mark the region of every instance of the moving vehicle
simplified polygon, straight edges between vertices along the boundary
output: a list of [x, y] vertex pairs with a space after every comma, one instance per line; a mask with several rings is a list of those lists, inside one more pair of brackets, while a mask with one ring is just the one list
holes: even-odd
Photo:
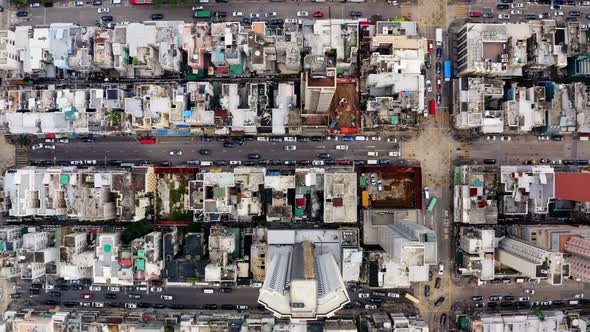
[[298, 11], [297, 14], [298, 17], [305, 17], [309, 16], [309, 13], [306, 11]]
[[[194, 18], [209, 18], [212, 16], [211, 11], [205, 10], [198, 10], [193, 13]], [[217, 12], [216, 15], [218, 17], [225, 17], [225, 13], [226, 12]], [[218, 14], [223, 13], [224, 15], [220, 15]]]
[[452, 64], [450, 60], [446, 60], [444, 61], [444, 65], [443, 76], [445, 81], [450, 81], [451, 77], [452, 74], [451, 69]]
[[151, 20], [159, 20], [163, 19], [163, 14], [157, 13], [155, 14], [151, 14]]
[[441, 46], [442, 44], [442, 32], [443, 32], [441, 28], [437, 28], [435, 32], [436, 36], [435, 41], [437, 46]]

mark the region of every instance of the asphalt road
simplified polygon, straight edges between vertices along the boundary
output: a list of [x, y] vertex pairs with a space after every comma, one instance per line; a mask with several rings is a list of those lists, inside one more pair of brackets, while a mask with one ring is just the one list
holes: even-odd
[[[212, 1], [208, 4], [201, 4], [196, 1], [179, 1], [177, 7], [165, 6], [157, 9], [150, 5], [144, 6], [134, 6], [129, 4], [128, 0], [124, 0], [122, 5], [113, 5], [103, 0], [103, 7], [110, 7], [108, 15], [112, 15], [116, 22], [130, 21], [129, 22], [150, 20], [150, 15], [154, 13], [164, 13], [164, 20], [178, 20], [193, 21], [191, 7], [197, 5], [202, 5], [206, 10], [217, 11], [225, 11], [229, 14], [226, 20], [240, 20], [241, 17], [235, 18], [231, 16], [233, 11], [242, 11], [245, 17], [253, 13], [257, 13], [263, 16], [266, 11], [274, 11], [278, 14], [277, 18], [295, 18], [298, 11], [308, 11], [310, 15], [316, 11], [322, 11], [325, 18], [350, 18], [350, 11], [362, 11], [364, 18], [376, 14], [386, 17], [394, 17], [400, 14], [399, 7], [389, 5], [383, 0], [368, 0], [369, 6], [365, 3], [313, 3], [309, 1], [298, 1], [274, 2], [250, 0], [231, 0], [226, 4], [219, 4]], [[89, 1], [82, 7], [74, 7], [74, 1], [60, 1], [52, 8], [22, 8], [30, 13], [27, 18], [17, 18], [12, 14], [11, 23], [15, 25], [46, 25], [56, 22], [73, 22], [83, 25], [94, 25], [99, 17], [105, 14], [98, 14], [97, 10], [99, 7], [91, 5]]]
[[[236, 160], [243, 161], [248, 159], [248, 154], [260, 154], [261, 159], [271, 160], [314, 160], [319, 159], [319, 154], [326, 152], [330, 154], [332, 159], [338, 160], [343, 159], [350, 160], [383, 159], [400, 160], [396, 157], [389, 157], [388, 152], [399, 150], [399, 144], [387, 142], [383, 136], [381, 141], [349, 142], [335, 141], [313, 142], [260, 142], [256, 141], [246, 142], [241, 146], [236, 144], [233, 148], [223, 148], [223, 142], [201, 142], [197, 136], [190, 138], [182, 138], [160, 139], [158, 144], [152, 145], [143, 145], [130, 138], [123, 141], [98, 140], [94, 143], [85, 143], [78, 141], [72, 141], [66, 144], [56, 144], [56, 150], [41, 149], [29, 152], [29, 160], [96, 160], [100, 162], [111, 160], [131, 161], [136, 160], [152, 160], [153, 162], [170, 161], [172, 165], [180, 165], [189, 160], [211, 161], [220, 160], [232, 161]], [[349, 150], [336, 150], [337, 145], [347, 145]], [[178, 150], [182, 151], [182, 155], [171, 156], [169, 152]], [[292, 146], [297, 146], [295, 151], [286, 151], [284, 146]], [[210, 155], [200, 155], [199, 150], [208, 149]], [[368, 156], [368, 152], [378, 152], [379, 156], [374, 157]]]

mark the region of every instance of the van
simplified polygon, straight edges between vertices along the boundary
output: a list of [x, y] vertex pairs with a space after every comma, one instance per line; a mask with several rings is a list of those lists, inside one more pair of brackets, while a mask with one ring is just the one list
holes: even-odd
[[368, 156], [377, 156], [379, 155], [377, 151], [369, 151], [368, 154]]
[[577, 300], [569, 300], [568, 303], [570, 305], [578, 305], [579, 303], [579, 301]]
[[525, 281], [525, 279], [523, 278], [517, 278], [515, 279], [516, 283], [524, 283]]
[[367, 164], [370, 165], [376, 165], [378, 164], [378, 160], [367, 160]]
[[200, 164], [202, 166], [211, 166], [214, 164], [210, 161], [201, 161]]
[[214, 293], [214, 289], [206, 288], [204, 290], [203, 288], [203, 293], [209, 294], [213, 294]]

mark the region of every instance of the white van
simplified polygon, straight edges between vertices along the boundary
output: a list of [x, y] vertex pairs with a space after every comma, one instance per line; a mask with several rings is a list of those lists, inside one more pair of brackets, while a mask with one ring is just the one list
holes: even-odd
[[203, 166], [212, 166], [213, 164], [213, 162], [209, 161], [201, 161], [200, 165]]
[[204, 290], [203, 288], [203, 293], [209, 294], [213, 294], [214, 293], [214, 289], [206, 288]]

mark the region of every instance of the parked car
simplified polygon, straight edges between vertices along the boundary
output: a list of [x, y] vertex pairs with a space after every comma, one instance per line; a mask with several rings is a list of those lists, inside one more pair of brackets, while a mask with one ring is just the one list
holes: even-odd
[[320, 18], [324, 16], [324, 13], [320, 11], [317, 11], [313, 12], [312, 16], [318, 18]]
[[164, 18], [163, 14], [157, 13], [155, 14], [151, 14], [151, 20], [160, 20]]

